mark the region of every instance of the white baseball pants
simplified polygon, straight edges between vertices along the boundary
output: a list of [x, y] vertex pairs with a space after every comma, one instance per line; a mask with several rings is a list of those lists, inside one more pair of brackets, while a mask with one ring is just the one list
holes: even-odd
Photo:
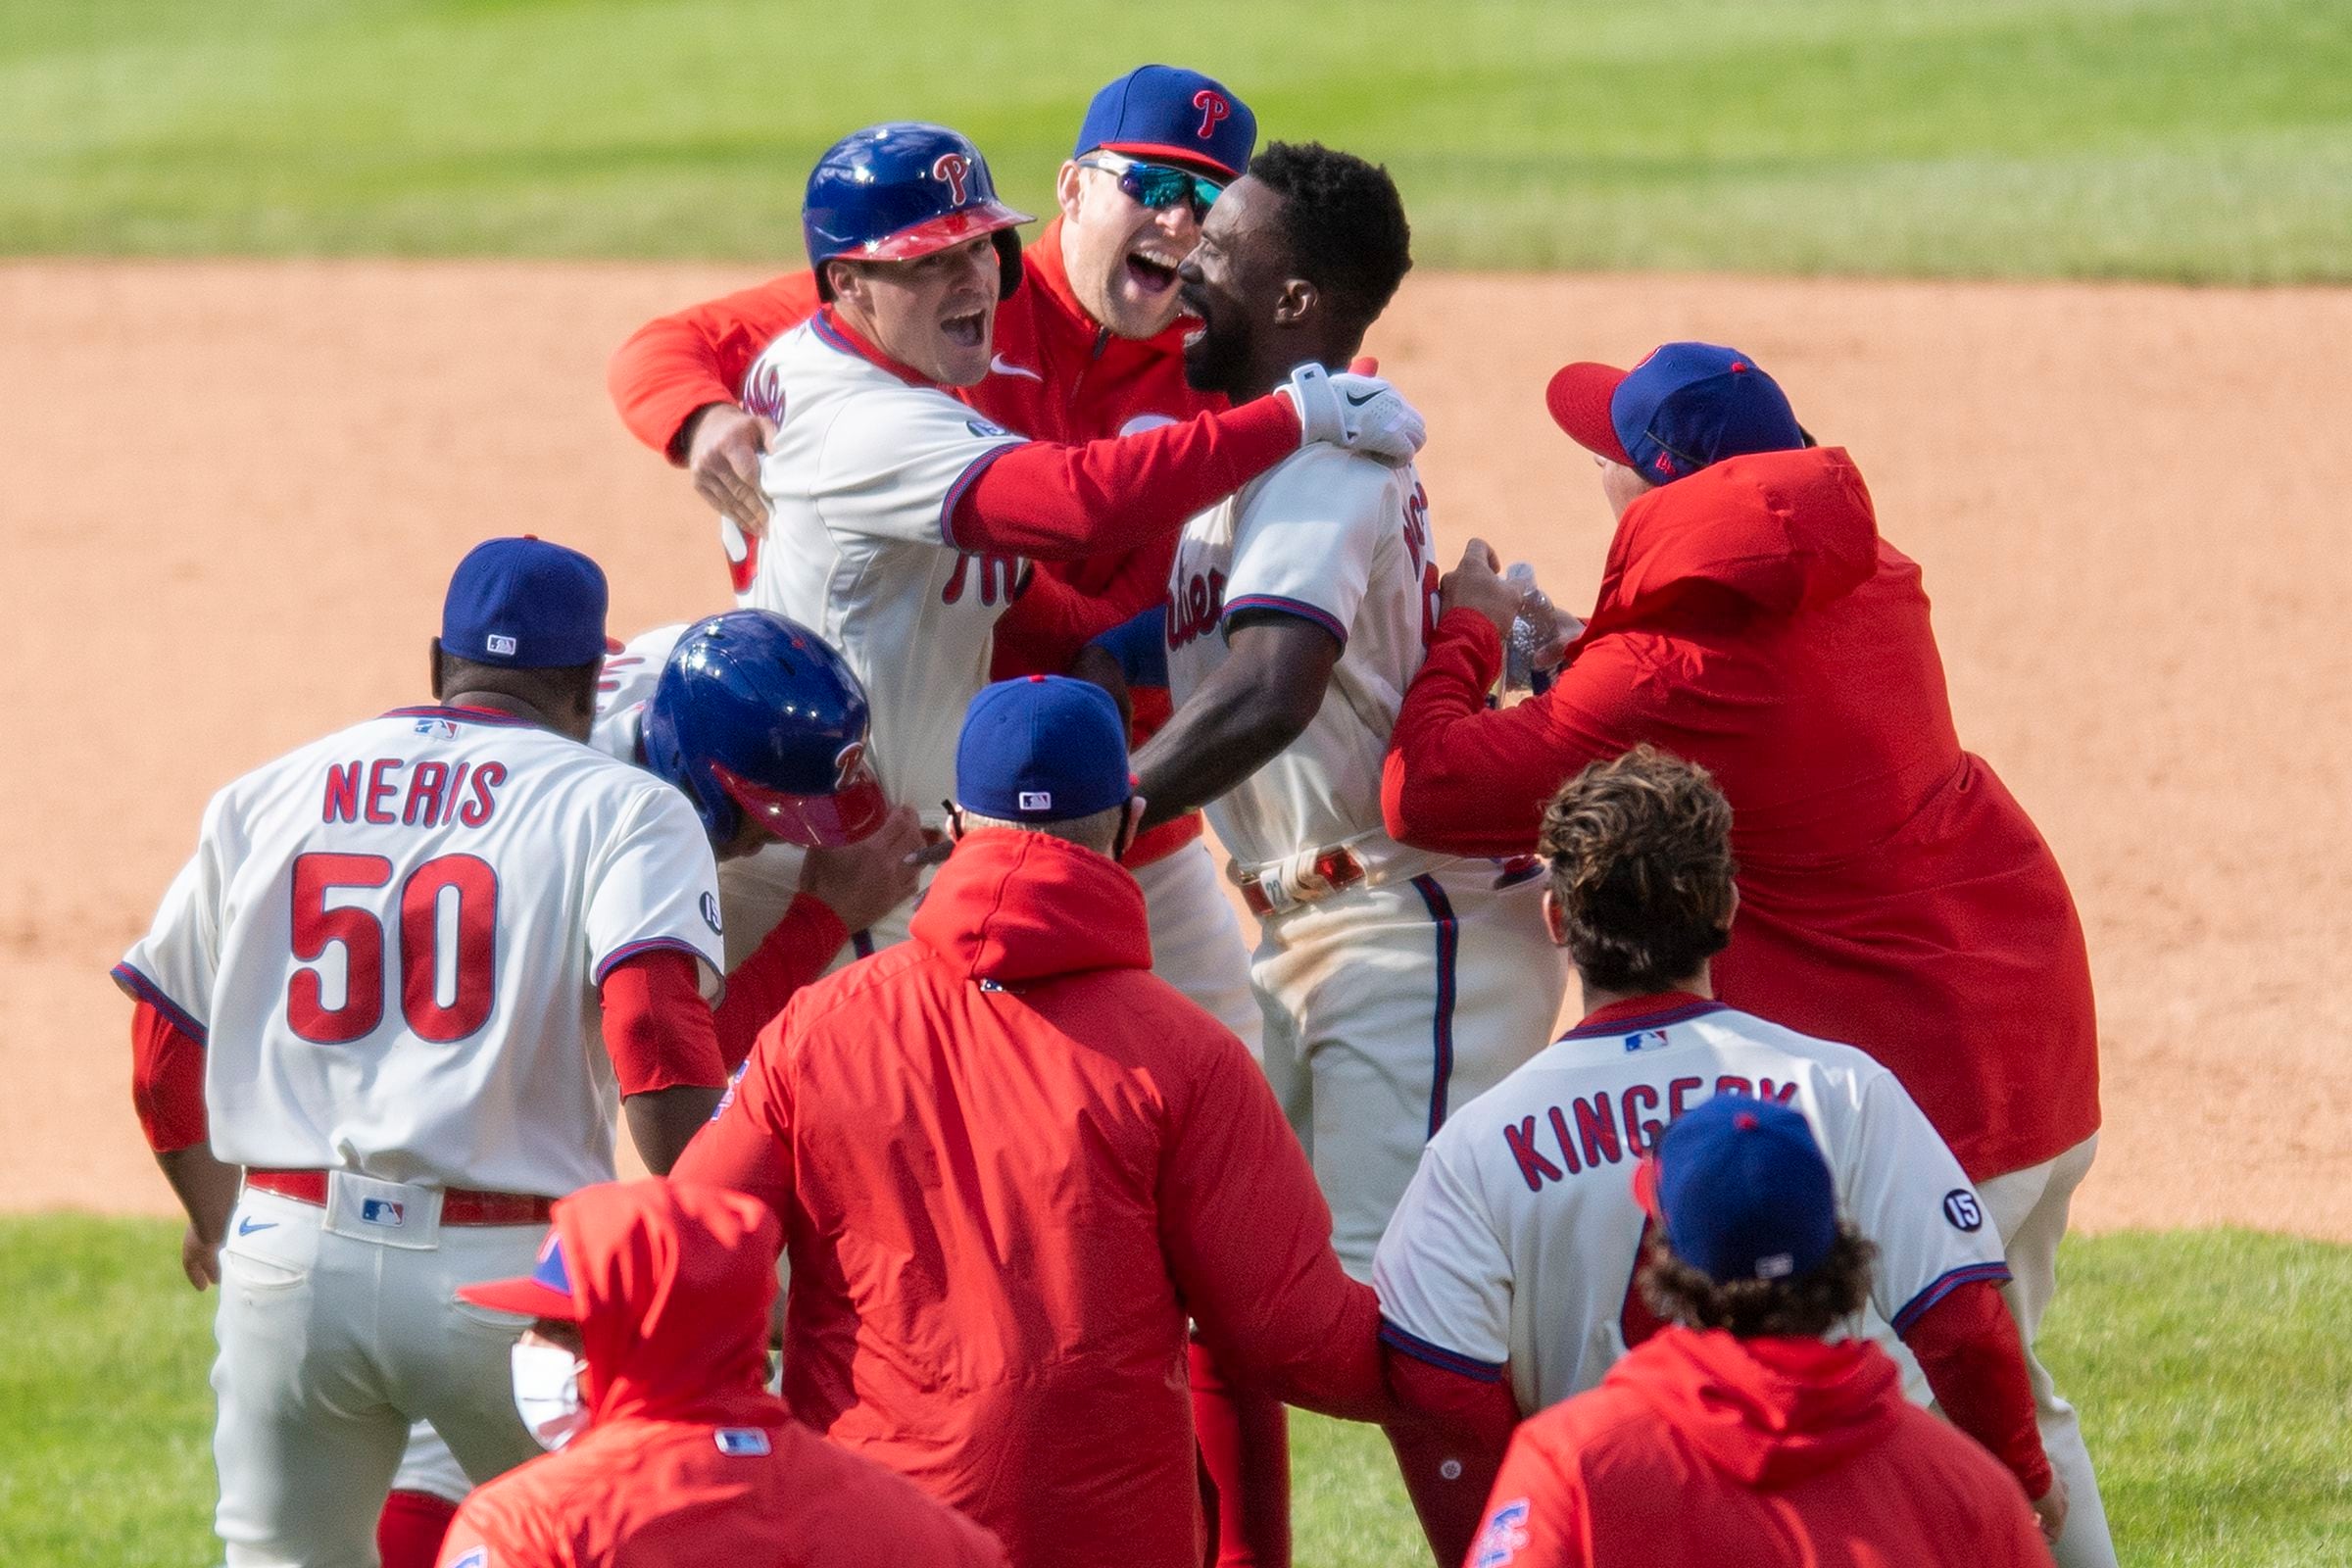
[[1448, 1113], [1490, 1088], [1549, 1043], [1566, 984], [1566, 964], [1542, 922], [1540, 878], [1499, 890], [1492, 863], [1467, 860], [1407, 880], [1348, 891], [1264, 919], [1251, 972], [1266, 1017], [1264, 1060], [1268, 1077], [1308, 1152], [1334, 1218], [1334, 1247], [1350, 1276], [1368, 1282], [1375, 1249], [1428, 1141]]
[[530, 1271], [545, 1226], [442, 1227], [437, 1190], [334, 1174], [325, 1207], [252, 1189], [241, 1196], [224, 1248], [213, 1383], [220, 1406], [215, 1447], [221, 1491], [216, 1523], [230, 1568], [374, 1568], [376, 1522], [416, 1420], [429, 1420], [473, 1482], [486, 1481], [539, 1452], [514, 1408], [508, 1352], [528, 1320], [456, 1301], [458, 1286]]

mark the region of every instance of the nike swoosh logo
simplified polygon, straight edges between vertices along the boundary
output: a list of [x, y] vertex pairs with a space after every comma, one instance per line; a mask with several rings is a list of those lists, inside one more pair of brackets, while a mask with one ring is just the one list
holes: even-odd
[[236, 1232], [240, 1236], [246, 1236], [259, 1231], [276, 1227], [279, 1222], [257, 1222], [249, 1216], [241, 1218]]
[[1361, 407], [1366, 405], [1373, 401], [1381, 395], [1380, 391], [1375, 391], [1359, 396], [1349, 393], [1343, 393], [1346, 400], [1350, 406]]
[[994, 373], [1025, 377], [1043, 383], [1043, 375], [1038, 371], [1012, 364], [1001, 354], [992, 358], [991, 368]]

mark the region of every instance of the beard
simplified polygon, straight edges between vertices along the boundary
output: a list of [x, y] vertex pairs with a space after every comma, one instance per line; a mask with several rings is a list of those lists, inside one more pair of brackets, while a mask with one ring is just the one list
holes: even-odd
[[1250, 390], [1241, 384], [1247, 376], [1251, 345], [1248, 326], [1230, 322], [1221, 326], [1205, 320], [1199, 334], [1188, 339], [1182, 352], [1187, 385], [1198, 391], [1221, 392], [1239, 403]]

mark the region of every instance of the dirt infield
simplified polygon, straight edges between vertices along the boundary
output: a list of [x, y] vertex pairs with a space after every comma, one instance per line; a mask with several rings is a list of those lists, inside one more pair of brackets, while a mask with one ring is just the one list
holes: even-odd
[[[2339, 631], [2352, 588], [2342, 499], [2352, 493], [2352, 292], [1750, 281], [1725, 278], [1429, 276], [1412, 279], [1374, 347], [1433, 422], [1426, 467], [1447, 560], [1473, 532], [1536, 564], [1563, 605], [1589, 604], [1607, 522], [1592, 471], [1542, 414], [1542, 380], [1565, 357], [1625, 359], [1673, 336], [1737, 342], [1777, 372], [1812, 429], [1857, 453], [1889, 537], [1924, 564], [1964, 740], [1993, 762], [2056, 845], [2087, 922], [2102, 1017], [2107, 1136], [2078, 1215], [2091, 1227], [2238, 1222], [2352, 1240], [2352, 1001], [2337, 994], [2352, 945], [2352, 658]], [[606, 352], [646, 316], [747, 279], [713, 269], [381, 264], [107, 266], [0, 267], [0, 499], [7, 544], [5, 644], [26, 718], [0, 764], [11, 808], [0, 821], [0, 1074], [15, 1102], [0, 1148], [0, 1208], [170, 1209], [127, 1106], [123, 1004], [104, 977], [189, 849], [207, 794], [238, 771], [345, 721], [423, 695], [424, 654], [449, 565], [481, 535], [530, 529], [588, 548], [608, 564], [623, 633], [724, 602], [711, 524], [681, 480], [623, 435], [602, 392]]]

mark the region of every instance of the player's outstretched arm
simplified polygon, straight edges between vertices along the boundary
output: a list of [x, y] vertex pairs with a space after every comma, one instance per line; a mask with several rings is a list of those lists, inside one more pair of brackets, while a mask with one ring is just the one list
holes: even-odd
[[686, 462], [685, 425], [698, 411], [712, 405], [736, 406], [747, 369], [775, 337], [814, 313], [817, 307], [813, 275], [803, 270], [654, 319], [638, 329], [615, 351], [608, 367], [608, 389], [623, 423], [642, 443], [679, 466]]
[[1214, 800], [1247, 779], [1303, 733], [1318, 711], [1343, 649], [1340, 640], [1318, 622], [1278, 611], [1251, 611], [1233, 615], [1225, 629], [1230, 656], [1136, 757], [1139, 790], [1149, 805], [1142, 824], [1147, 829]]

